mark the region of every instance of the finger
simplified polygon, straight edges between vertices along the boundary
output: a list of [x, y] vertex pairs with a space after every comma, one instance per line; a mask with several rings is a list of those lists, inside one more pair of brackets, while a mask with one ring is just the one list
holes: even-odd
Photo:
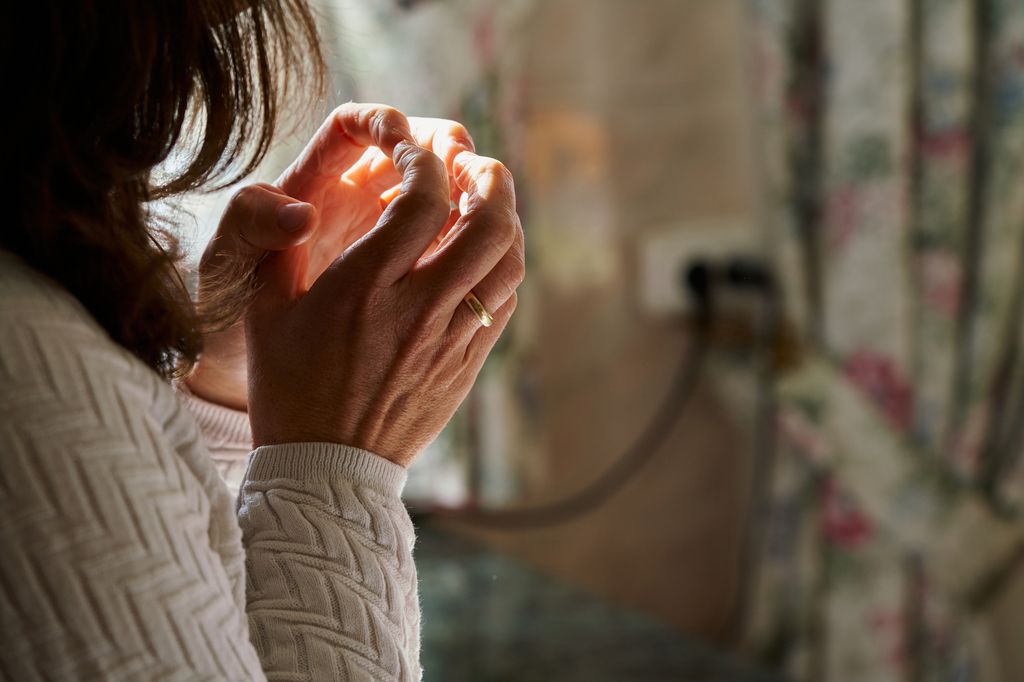
[[490, 352], [506, 328], [518, 304], [518, 296], [514, 293], [497, 311], [492, 314], [494, 321], [490, 327], [480, 327], [472, 337], [466, 347], [463, 362], [463, 371], [458, 378], [463, 381], [467, 381], [472, 384]]
[[[467, 151], [476, 153], [475, 141], [463, 124], [451, 120], [434, 118], [410, 117], [409, 120], [412, 131], [419, 144], [432, 150], [444, 163], [450, 179], [450, 198], [456, 208], [459, 204], [463, 191], [454, 180], [455, 172], [455, 160], [460, 153]], [[454, 224], [454, 220], [442, 230], [446, 235]]]
[[[421, 258], [426, 258], [435, 252], [443, 242], [460, 217], [461, 213], [456, 200], [452, 200], [451, 204], [452, 208], [448, 218], [441, 230], [427, 249]], [[389, 189], [380, 196], [380, 203], [382, 212], [401, 192], [401, 186], [396, 186]]]
[[406, 275], [433, 242], [449, 217], [450, 205], [447, 174], [440, 159], [430, 151], [419, 146], [402, 143], [395, 148], [393, 161], [403, 177], [400, 194], [390, 203], [373, 229], [351, 247], [352, 258], [367, 262], [382, 285], [390, 285]]
[[[515, 243], [490, 273], [485, 276], [477, 285], [472, 288], [473, 293], [488, 312], [493, 316], [495, 311], [500, 309], [513, 295], [525, 276], [525, 262], [523, 258], [521, 231]], [[481, 321], [464, 301], [453, 312], [448, 328], [450, 336], [457, 339], [466, 339], [473, 335], [481, 326]]]
[[445, 119], [417, 117], [409, 117], [408, 120], [413, 134], [419, 144], [430, 149], [443, 160], [449, 175], [454, 175], [454, 162], [459, 153], [466, 151], [475, 152], [476, 148], [472, 137], [466, 128], [461, 123]]
[[277, 184], [289, 195], [308, 201], [316, 201], [324, 190], [336, 183], [342, 175], [362, 158], [368, 147], [377, 147], [390, 156], [399, 142], [414, 140], [407, 117], [395, 108], [380, 104], [347, 103], [334, 110], [327, 118], [295, 161], [282, 175]]
[[391, 157], [375, 146], [366, 149], [361, 157], [341, 177], [352, 184], [372, 193], [381, 194], [390, 188], [399, 186], [401, 182], [401, 176], [395, 168]]
[[256, 259], [262, 257], [266, 251], [281, 251], [303, 243], [315, 229], [316, 210], [311, 204], [297, 201], [271, 185], [262, 183], [243, 187], [231, 197], [219, 224], [217, 231], [207, 248], [204, 259], [212, 260], [228, 256], [243, 259]]
[[[467, 129], [461, 124], [451, 120], [431, 118], [409, 117], [408, 121], [414, 138], [419, 145], [431, 150], [443, 160], [449, 176], [453, 175], [454, 160], [461, 151], [475, 151], [475, 144]], [[401, 178], [389, 155], [377, 149], [370, 149], [344, 174], [347, 179], [373, 193], [383, 194], [393, 187], [400, 184]], [[454, 193], [461, 193], [454, 182], [450, 184]], [[454, 201], [458, 201], [458, 196], [453, 196]]]
[[461, 212], [456, 208], [450, 212], [448, 219], [435, 239], [421, 257], [421, 260], [425, 259], [432, 255], [441, 246], [453, 227], [461, 216]]
[[[461, 215], [460, 201], [463, 195], [460, 190], [455, 189], [451, 194], [459, 193], [454, 197], [450, 199], [450, 208], [451, 206], [449, 221], [446, 225], [442, 233], [436, 241], [440, 244], [440, 238], [447, 234]], [[380, 194], [379, 200], [382, 212], [396, 198], [401, 194], [401, 184], [390, 187]], [[453, 179], [449, 178], [450, 184], [454, 187]]]
[[426, 290], [438, 291], [453, 312], [466, 293], [492, 271], [516, 241], [521, 229], [515, 209], [514, 187], [510, 173], [498, 161], [463, 151], [455, 161], [456, 181], [465, 192], [462, 203], [465, 208], [461, 216], [435, 253], [425, 259], [416, 274], [426, 279]]
[[425, 258], [433, 253], [443, 246], [458, 221], [467, 210], [466, 201], [469, 196], [455, 186], [451, 194], [452, 210], [450, 214], [449, 220], [438, 236], [435, 241], [424, 255]]
[[[425, 258], [434, 252], [438, 248], [457, 221], [461, 214], [454, 201], [451, 205], [456, 207], [451, 209], [448, 219], [421, 258]], [[396, 185], [389, 188], [380, 195], [379, 199], [380, 205], [380, 209], [382, 213], [400, 195], [402, 190], [401, 185]], [[353, 241], [363, 235], [359, 234]], [[450, 181], [450, 184], [455, 184]]]

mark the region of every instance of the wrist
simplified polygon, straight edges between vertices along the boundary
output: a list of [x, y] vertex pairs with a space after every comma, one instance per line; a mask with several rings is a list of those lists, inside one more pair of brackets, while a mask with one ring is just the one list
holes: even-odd
[[406, 469], [372, 452], [356, 447], [327, 442], [292, 442], [280, 444], [257, 446], [249, 459], [245, 481], [267, 481], [285, 478], [303, 481], [322, 481], [341, 476], [358, 485], [369, 487], [386, 496], [399, 499], [407, 478]]

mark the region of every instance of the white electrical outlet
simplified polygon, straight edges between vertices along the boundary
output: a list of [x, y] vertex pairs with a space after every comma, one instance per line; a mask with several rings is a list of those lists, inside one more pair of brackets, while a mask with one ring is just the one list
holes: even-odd
[[641, 308], [649, 315], [663, 317], [689, 312], [691, 303], [680, 281], [686, 269], [695, 259], [704, 258], [714, 260], [755, 255], [758, 250], [758, 241], [752, 220], [747, 217], [681, 221], [650, 233], [641, 238], [639, 247], [638, 288]]

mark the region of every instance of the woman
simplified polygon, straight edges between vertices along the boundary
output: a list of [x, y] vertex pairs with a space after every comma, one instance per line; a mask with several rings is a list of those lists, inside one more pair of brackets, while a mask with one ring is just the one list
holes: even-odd
[[[499, 163], [476, 156], [465, 129], [451, 122], [409, 119], [387, 106], [349, 104], [335, 110], [277, 183], [246, 186], [235, 195], [200, 265], [198, 306], [183, 291], [174, 242], [146, 215], [148, 201], [222, 180], [233, 167], [247, 174], [267, 149], [281, 102], [301, 102], [301, 81], [318, 85], [323, 68], [311, 11], [299, 0], [213, 0], [148, 3], [82, 0], [68, 3], [30, 3], [6, 10], [8, 91], [19, 93], [8, 135], [17, 169], [0, 241], [0, 595], [3, 601], [0, 679], [419, 679], [419, 619], [411, 524], [399, 498], [407, 466], [453, 415], [513, 310], [523, 271], [523, 245], [511, 178]], [[253, 443], [236, 502], [217, 473], [209, 451], [238, 438]], [[198, 140], [186, 169], [158, 181], [153, 171], [196, 121]]]

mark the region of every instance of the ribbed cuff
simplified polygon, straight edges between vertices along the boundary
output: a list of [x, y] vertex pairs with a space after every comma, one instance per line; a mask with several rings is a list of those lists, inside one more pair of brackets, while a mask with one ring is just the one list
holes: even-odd
[[374, 453], [351, 446], [322, 442], [310, 442], [260, 446], [251, 452], [244, 480], [265, 481], [284, 478], [301, 481], [322, 480], [340, 476], [357, 485], [368, 487], [383, 495], [400, 497], [408, 475], [406, 469]]
[[249, 450], [252, 446], [252, 432], [247, 412], [236, 410], [204, 400], [192, 393], [184, 382], [175, 382], [175, 388], [187, 399], [187, 406], [195, 419], [210, 448], [234, 447]]

